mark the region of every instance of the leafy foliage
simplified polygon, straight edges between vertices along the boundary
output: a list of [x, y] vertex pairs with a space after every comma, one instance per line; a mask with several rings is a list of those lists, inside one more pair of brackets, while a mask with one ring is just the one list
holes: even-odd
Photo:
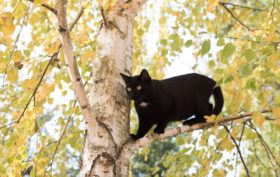
[[[188, 176], [230, 176], [234, 173], [244, 177], [246, 173], [231, 136], [237, 141], [251, 176], [275, 176], [280, 174], [279, 157], [280, 108], [279, 31], [279, 4], [275, 1], [246, 1], [236, 0], [232, 2], [212, 0], [185, 0], [161, 1], [149, 1], [134, 23], [133, 73], [137, 73], [143, 67], [148, 68], [153, 77], [160, 79], [164, 77], [164, 69], [179, 57], [189, 60], [184, 54], [188, 47], [196, 59], [194, 71], [213, 76], [223, 88], [226, 102], [223, 112], [226, 115], [235, 115], [241, 112], [253, 112], [252, 121], [247, 121], [245, 126], [239, 120], [229, 126], [229, 135], [222, 126], [178, 136], [163, 142], [157, 142], [139, 152], [132, 160], [132, 175], [137, 176], [143, 175]], [[0, 148], [0, 176], [19, 176], [31, 169], [31, 176], [77, 176], [79, 169], [79, 158], [83, 142], [84, 121], [75, 100], [58, 36], [58, 27], [55, 14], [49, 7], [55, 8], [55, 1], [4, 0], [1, 4], [0, 21], [0, 75], [1, 79], [0, 100]], [[85, 8], [82, 16], [72, 30], [71, 37], [76, 51], [75, 55], [83, 79], [88, 82], [85, 90], [90, 91], [91, 64], [95, 57], [96, 36], [100, 25], [101, 17], [97, 2], [83, 2], [71, 0], [68, 3], [68, 21], [73, 22], [81, 7]], [[97, 1], [106, 9], [113, 8], [114, 1]], [[263, 115], [261, 110], [273, 110]]]

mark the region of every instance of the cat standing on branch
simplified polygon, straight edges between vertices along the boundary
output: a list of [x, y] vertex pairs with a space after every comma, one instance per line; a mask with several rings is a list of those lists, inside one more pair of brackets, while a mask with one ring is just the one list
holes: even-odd
[[[133, 76], [128, 76], [121, 73], [122, 78], [125, 81], [127, 94], [131, 100], [134, 100], [135, 107], [139, 118], [139, 127], [136, 135], [130, 135], [135, 140], [142, 138], [150, 129], [155, 124], [157, 125], [153, 132], [160, 134], [160, 133], [164, 133], [164, 130], [169, 122], [179, 120], [183, 120], [184, 125], [190, 125], [206, 122], [205, 115], [209, 116], [212, 114], [218, 115], [221, 111], [224, 103], [223, 95], [220, 87], [216, 86], [216, 82], [212, 79], [202, 75], [194, 73], [183, 75], [162, 80], [155, 80], [151, 78], [147, 70], [143, 69], [139, 75]], [[215, 106], [209, 103], [209, 99], [212, 94], [214, 95]], [[190, 118], [193, 116], [194, 114], [194, 118]]]

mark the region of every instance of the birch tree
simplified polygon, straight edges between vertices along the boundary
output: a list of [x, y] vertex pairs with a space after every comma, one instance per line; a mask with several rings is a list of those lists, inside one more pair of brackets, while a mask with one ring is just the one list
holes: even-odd
[[[280, 176], [280, 149], [273, 146], [278, 144], [280, 110], [279, 77], [279, 5], [277, 1], [247, 2], [239, 1], [233, 2], [211, 0], [165, 1], [127, 0], [72, 1], [62, 0], [43, 1], [39, 0], [12, 0], [1, 3], [0, 25], [1, 29], [0, 51], [2, 56], [0, 60], [1, 88], [0, 119], [1, 154], [0, 174], [4, 176], [78, 176], [88, 177], [99, 176], [129, 176], [130, 166], [130, 157], [140, 149], [148, 148], [151, 143], [164, 141], [175, 142], [179, 149], [165, 156], [163, 165], [166, 170], [163, 172], [156, 168], [151, 172], [160, 176], [230, 176], [234, 173], [240, 176], [256, 176], [261, 174], [275, 176]], [[207, 117], [207, 123], [190, 126], [182, 126], [178, 123], [167, 129], [160, 135], [151, 133], [134, 142], [129, 135], [136, 129], [135, 114], [126, 95], [124, 83], [119, 74], [135, 75], [143, 66], [148, 67], [153, 78], [160, 79], [164, 77], [163, 69], [181, 56], [193, 64], [191, 71], [210, 75], [222, 86], [226, 102], [222, 115]], [[182, 54], [191, 48], [193, 59], [189, 59]], [[223, 153], [232, 158], [223, 158]], [[259, 156], [266, 160], [264, 165]], [[198, 136], [191, 132], [201, 132]]]

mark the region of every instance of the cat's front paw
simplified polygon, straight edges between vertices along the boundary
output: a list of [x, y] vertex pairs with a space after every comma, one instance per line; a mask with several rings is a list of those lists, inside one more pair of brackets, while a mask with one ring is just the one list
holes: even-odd
[[154, 133], [161, 134], [165, 133], [164, 132], [164, 129], [162, 129], [157, 127], [154, 129]]

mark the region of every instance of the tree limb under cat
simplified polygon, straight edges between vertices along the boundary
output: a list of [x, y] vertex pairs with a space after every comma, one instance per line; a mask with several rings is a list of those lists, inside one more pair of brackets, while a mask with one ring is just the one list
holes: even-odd
[[[251, 115], [252, 117], [253, 112], [247, 112], [249, 113], [244, 113], [237, 116], [232, 116], [226, 117], [216, 122], [211, 122], [196, 124], [192, 126], [185, 125], [183, 126], [174, 128], [166, 129], [164, 134], [154, 134], [146, 136], [136, 141], [135, 140], [134, 146], [133, 144], [134, 149], [140, 148], [154, 141], [159, 140], [160, 140], [178, 135], [183, 133], [190, 132], [197, 130], [213, 127], [216, 125], [222, 126], [228, 123], [232, 122], [236, 120], [241, 120], [244, 122], [252, 119]], [[263, 113], [271, 113], [271, 110], [264, 110], [260, 112]], [[272, 119], [267, 119], [270, 120]]]

